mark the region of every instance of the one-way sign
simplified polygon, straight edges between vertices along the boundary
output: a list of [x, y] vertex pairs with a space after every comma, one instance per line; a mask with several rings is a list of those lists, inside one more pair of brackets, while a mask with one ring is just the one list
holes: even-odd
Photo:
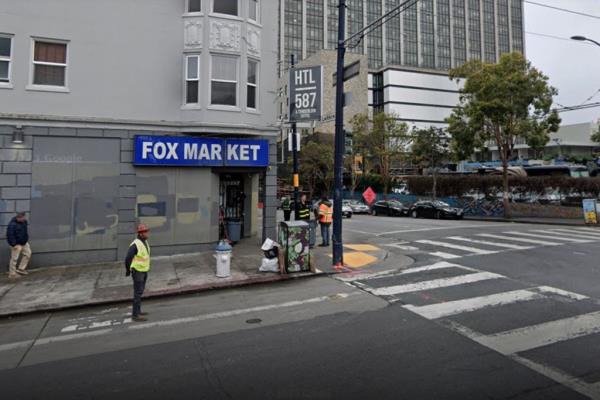
[[311, 67], [302, 67], [290, 69], [289, 82], [289, 88], [290, 122], [315, 121], [320, 121], [322, 114], [322, 66], [315, 66]]

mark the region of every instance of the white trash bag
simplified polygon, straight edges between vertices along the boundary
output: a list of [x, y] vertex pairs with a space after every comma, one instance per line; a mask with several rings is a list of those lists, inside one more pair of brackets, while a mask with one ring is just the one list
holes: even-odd
[[263, 258], [262, 261], [260, 268], [259, 266], [259, 271], [262, 272], [279, 272], [279, 267], [278, 258], [273, 258], [271, 259], [267, 258]]
[[267, 238], [263, 244], [261, 248], [262, 249], [264, 253], [264, 257], [268, 259], [277, 259], [278, 255], [279, 245], [278, 243], [268, 238]]

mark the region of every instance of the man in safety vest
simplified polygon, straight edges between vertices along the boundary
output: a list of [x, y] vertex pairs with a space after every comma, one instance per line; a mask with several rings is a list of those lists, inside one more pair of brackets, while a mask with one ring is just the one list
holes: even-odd
[[321, 228], [322, 244], [319, 245], [322, 247], [329, 246], [329, 239], [330, 235], [329, 230], [331, 224], [333, 220], [333, 211], [331, 202], [327, 198], [326, 196], [323, 196], [319, 205], [319, 221]]
[[300, 221], [307, 221], [307, 223], [310, 219], [310, 212], [311, 208], [309, 204], [307, 202], [306, 195], [302, 193], [300, 200], [300, 202], [296, 210], [295, 220]]
[[132, 320], [138, 322], [148, 321], [144, 316], [148, 314], [141, 311], [141, 300], [145, 287], [150, 266], [150, 247], [147, 241], [149, 229], [144, 223], [137, 226], [137, 238], [131, 243], [125, 260], [126, 276], [131, 274], [133, 282], [133, 297]]
[[286, 196], [282, 198], [282, 208], [284, 215], [284, 221], [290, 221], [291, 213], [291, 203], [290, 198]]

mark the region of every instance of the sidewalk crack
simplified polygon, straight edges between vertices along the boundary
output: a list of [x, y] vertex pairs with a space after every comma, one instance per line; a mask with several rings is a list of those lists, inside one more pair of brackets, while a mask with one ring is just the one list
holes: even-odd
[[31, 342], [31, 343], [15, 367], [15, 369], [20, 367], [23, 362], [30, 352], [33, 347], [40, 337], [44, 330], [45, 330], [52, 315], [50, 312], [47, 316], [45, 321], [43, 325], [36, 336]]

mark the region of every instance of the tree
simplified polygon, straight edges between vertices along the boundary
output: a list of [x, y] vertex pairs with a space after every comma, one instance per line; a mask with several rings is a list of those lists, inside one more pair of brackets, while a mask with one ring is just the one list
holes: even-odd
[[502, 164], [505, 218], [510, 218], [510, 212], [508, 178], [508, 165], [517, 139], [524, 139], [526, 143], [538, 147], [545, 145], [549, 139], [549, 134], [558, 130], [560, 119], [556, 111], [551, 109], [557, 90], [548, 84], [548, 78], [528, 62], [521, 53], [502, 54], [498, 64], [490, 64], [475, 60], [470, 61], [460, 67], [450, 71], [450, 78], [457, 80], [464, 79], [464, 85], [460, 92], [460, 101], [446, 121], [449, 125], [448, 130], [452, 137], [451, 143], [453, 151], [462, 159], [467, 159], [478, 149], [483, 149], [490, 141], [495, 143], [499, 151]]
[[413, 129], [411, 136], [412, 140], [410, 153], [412, 162], [424, 168], [430, 168], [433, 178], [432, 196], [435, 200], [437, 196], [437, 169], [441, 166], [442, 162], [447, 161], [450, 157], [450, 153], [448, 143], [449, 139], [447, 135], [442, 129], [432, 127], [425, 129]]
[[353, 137], [357, 145], [363, 153], [363, 161], [368, 171], [377, 173], [382, 176], [384, 196], [387, 196], [392, 182], [392, 167], [395, 162], [400, 161], [406, 152], [407, 145], [409, 140], [408, 127], [405, 123], [399, 123], [394, 115], [382, 113], [375, 114], [372, 121], [369, 121], [368, 114], [358, 114], [353, 119]]
[[330, 194], [333, 182], [333, 145], [330, 143], [323, 143], [312, 141], [305, 144], [301, 149], [299, 153], [299, 172], [301, 176], [301, 181], [306, 184], [309, 192], [309, 198], [313, 198], [316, 191], [323, 191]]
[[597, 124], [598, 124], [598, 130], [592, 134], [591, 139], [592, 141], [596, 143], [600, 143], [600, 119]]

